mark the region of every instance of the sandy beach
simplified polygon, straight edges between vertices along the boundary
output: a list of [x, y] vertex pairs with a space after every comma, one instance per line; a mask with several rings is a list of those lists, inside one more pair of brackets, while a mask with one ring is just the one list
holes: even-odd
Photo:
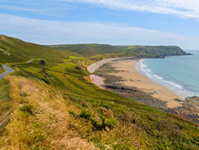
[[[174, 108], [182, 105], [177, 101], [175, 99], [177, 98], [181, 100], [183, 100], [182, 98], [177, 95], [177, 94], [170, 90], [152, 81], [148, 78], [143, 75], [139, 72], [137, 71], [135, 67], [137, 60], [120, 60], [109, 62], [111, 61], [110, 59], [106, 61], [103, 61], [103, 63], [99, 63], [99, 62], [95, 65], [94, 63], [92, 66], [93, 72], [95, 72], [93, 70], [97, 70], [100, 66], [106, 63], [108, 63], [113, 67], [115, 68], [116, 72], [112, 73], [109, 74], [111, 75], [123, 78], [121, 79], [123, 80], [118, 82], [121, 84], [127, 87], [136, 87], [141, 90], [152, 95], [153, 97], [166, 102], [167, 107], [172, 108]], [[92, 82], [101, 88], [102, 88], [103, 82], [102, 83], [103, 78], [95, 75], [92, 75], [91, 78]]]
[[119, 72], [115, 73], [111, 73], [111, 75], [118, 76], [122, 78], [122, 84], [125, 86], [129, 86], [129, 87], [133, 86], [136, 87], [141, 90], [150, 94], [154, 97], [167, 102], [167, 107], [172, 108], [180, 106], [180, 103], [175, 100], [177, 98], [182, 100], [182, 98], [180, 97], [172, 91], [152, 81], [148, 78], [143, 75], [139, 72], [137, 71], [135, 67], [137, 60], [121, 60], [117, 61], [111, 62], [112, 67], [113, 67]]

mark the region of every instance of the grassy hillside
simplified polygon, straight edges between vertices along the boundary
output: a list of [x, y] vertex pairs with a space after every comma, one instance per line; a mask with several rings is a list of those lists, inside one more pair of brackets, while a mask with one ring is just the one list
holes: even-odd
[[18, 62], [27, 61], [31, 59], [40, 58], [46, 59], [55, 58], [61, 59], [68, 58], [68, 56], [79, 56], [79, 55], [74, 53], [61, 50], [55, 50], [48, 47], [43, 46], [31, 43], [25, 42], [21, 40], [14, 38], [9, 37], [2, 35], [0, 35], [0, 63], [11, 62]]
[[110, 45], [90, 44], [78, 44], [74, 45], [58, 45], [50, 46], [50, 47], [58, 49], [66, 50], [72, 52], [74, 52], [86, 57], [93, 56], [99, 54], [108, 54], [117, 53], [121, 53], [121, 50], [116, 47]]
[[[62, 149], [66, 148], [81, 149], [159, 149], [197, 149], [199, 145], [199, 130], [196, 124], [157, 110], [153, 108], [131, 100], [110, 92], [100, 89], [83, 78], [89, 74], [84, 67], [73, 63], [73, 57], [57, 64], [48, 64], [42, 65], [34, 61], [30, 63], [12, 65], [15, 67], [21, 69], [4, 78], [10, 83], [9, 96], [12, 101], [10, 105], [12, 112], [11, 118], [7, 126], [1, 130], [2, 137], [0, 143], [0, 148], [16, 149], [21, 145], [23, 149]], [[81, 143], [79, 145], [74, 143]]]
[[55, 62], [50, 59], [40, 60], [41, 56], [28, 63], [16, 63], [11, 65], [16, 71], [9, 75], [0, 81], [0, 89], [1, 93], [0, 98], [0, 149], [9, 149], [13, 150], [18, 149], [27, 150], [34, 149], [80, 149], [85, 150], [104, 149], [114, 149], [118, 150], [139, 149], [158, 149], [162, 150], [171, 149], [185, 149], [196, 150], [199, 146], [199, 126], [191, 122], [169, 114], [160, 111], [156, 109], [121, 96], [101, 89], [89, 82], [89, 74], [86, 69], [85, 65], [97, 61], [99, 57], [86, 58], [82, 56], [72, 56], [65, 58], [58, 55]]

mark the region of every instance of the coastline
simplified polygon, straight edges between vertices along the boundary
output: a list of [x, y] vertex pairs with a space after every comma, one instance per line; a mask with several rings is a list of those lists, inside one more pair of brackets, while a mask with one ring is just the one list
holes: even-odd
[[[110, 67], [114, 68], [112, 72], [106, 74], [110, 76], [120, 78], [120, 80], [114, 82], [114, 84], [118, 84], [124, 86], [122, 87], [130, 88], [135, 87], [139, 90], [151, 96], [156, 99], [161, 100], [159, 101], [165, 102], [165, 105], [169, 108], [175, 108], [181, 106], [181, 102], [175, 100], [177, 99], [181, 101], [185, 99], [180, 97], [175, 93], [169, 89], [166, 88], [156, 83], [139, 72], [136, 68], [136, 62], [139, 60], [121, 59], [116, 59], [116, 61], [115, 61], [110, 60], [106, 61], [102, 60], [106, 63], [102, 63], [102, 65], [99, 65], [101, 63], [97, 62], [98, 65], [92, 64], [92, 67], [95, 68], [95, 72], [98, 68], [104, 64], [108, 64], [111, 66]], [[102, 80], [107, 79], [98, 75], [91, 75], [91, 79], [93, 83], [99, 87], [104, 89], [105, 83], [103, 86], [102, 81]], [[94, 78], [92, 77], [95, 76]]]

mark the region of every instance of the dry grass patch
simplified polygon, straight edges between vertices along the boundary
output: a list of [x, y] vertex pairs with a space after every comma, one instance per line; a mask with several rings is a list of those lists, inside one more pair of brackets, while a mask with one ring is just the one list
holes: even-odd
[[89, 76], [84, 76], [83, 78], [91, 83], [92, 83], [92, 82]]
[[[23, 77], [13, 76], [10, 75], [5, 78], [10, 82], [10, 96], [12, 100], [12, 112], [9, 124], [6, 127], [6, 134], [2, 138], [0, 142], [0, 148], [5, 149], [14, 149], [12, 150], [21, 149], [25, 150], [28, 149], [75, 149], [73, 150], [80, 149], [95, 149], [94, 144], [83, 139], [82, 140], [76, 130], [72, 130], [71, 126], [73, 127], [80, 122], [74, 120], [68, 112], [72, 109], [77, 109], [73, 106], [71, 107], [66, 105], [66, 100], [63, 99], [63, 95], [53, 87], [49, 86], [42, 82], [36, 82], [29, 79]], [[76, 126], [80, 127], [79, 125]]]

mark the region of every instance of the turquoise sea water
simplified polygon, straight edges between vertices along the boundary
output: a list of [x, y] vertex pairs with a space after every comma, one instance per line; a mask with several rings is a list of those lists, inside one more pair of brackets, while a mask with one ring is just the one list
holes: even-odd
[[199, 96], [199, 51], [188, 51], [186, 52], [190, 52], [195, 55], [185, 56], [177, 56], [167, 57], [163, 59], [145, 59], [139, 60], [139, 61], [136, 65], [137, 70], [147, 77], [151, 79], [153, 81], [173, 91], [183, 98], [190, 96]]

